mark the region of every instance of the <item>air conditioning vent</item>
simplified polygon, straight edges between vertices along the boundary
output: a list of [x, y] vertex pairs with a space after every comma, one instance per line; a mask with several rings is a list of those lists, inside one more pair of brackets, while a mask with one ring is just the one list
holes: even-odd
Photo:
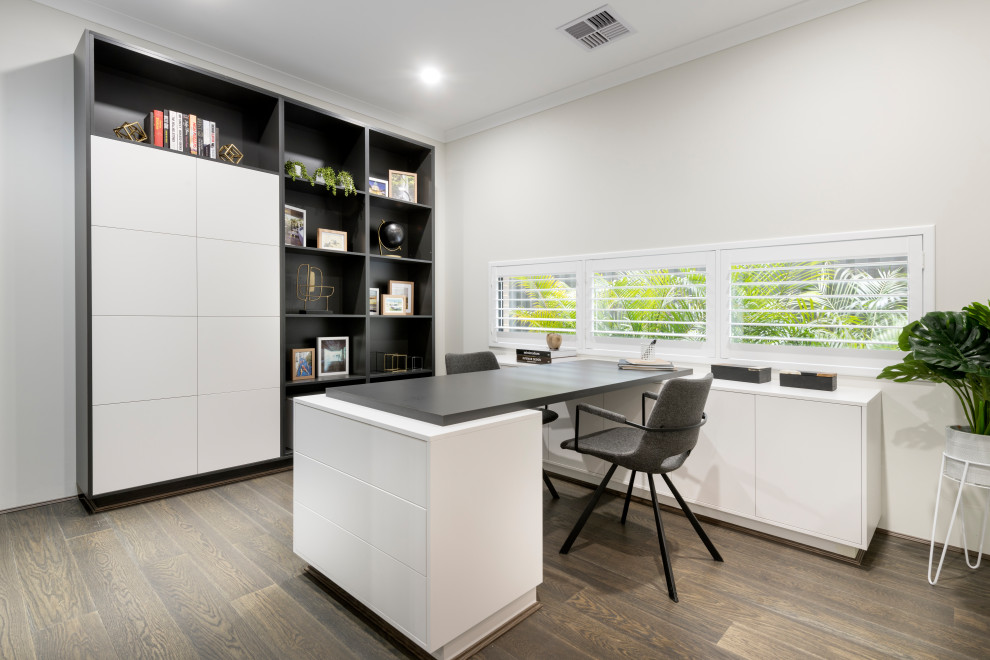
[[620, 19], [610, 7], [607, 5], [595, 10], [558, 28], [558, 30], [572, 38], [584, 46], [586, 50], [591, 50], [633, 33], [633, 31], [625, 22]]

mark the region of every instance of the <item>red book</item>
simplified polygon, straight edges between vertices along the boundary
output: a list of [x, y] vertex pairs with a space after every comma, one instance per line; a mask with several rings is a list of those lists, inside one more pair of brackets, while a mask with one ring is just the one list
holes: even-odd
[[189, 153], [192, 155], [198, 155], [197, 126], [197, 117], [193, 114], [188, 114], [188, 135]]
[[163, 118], [163, 112], [159, 110], [150, 111], [145, 120], [145, 131], [147, 135], [149, 144], [161, 147], [164, 145]]

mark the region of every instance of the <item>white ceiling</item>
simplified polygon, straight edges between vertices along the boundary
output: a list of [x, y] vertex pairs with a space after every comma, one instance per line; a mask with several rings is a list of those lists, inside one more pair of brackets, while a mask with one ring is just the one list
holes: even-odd
[[[864, 0], [612, 0], [609, 5], [636, 33], [590, 51], [557, 31], [558, 27], [604, 5], [603, 0], [373, 0], [280, 0], [39, 0], [42, 4], [173, 49], [266, 80], [441, 141], [453, 140], [857, 4]], [[417, 78], [420, 68], [431, 64], [445, 74], [440, 84], [430, 89]]]

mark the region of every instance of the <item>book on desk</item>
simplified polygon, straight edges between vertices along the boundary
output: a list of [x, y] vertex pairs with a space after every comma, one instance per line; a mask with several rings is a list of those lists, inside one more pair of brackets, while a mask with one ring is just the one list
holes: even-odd
[[639, 370], [670, 371], [676, 370], [674, 364], [670, 361], [657, 358], [646, 359], [630, 358], [628, 359], [620, 359], [618, 362], [618, 369]]
[[536, 364], [550, 364], [555, 359], [577, 356], [577, 351], [573, 349], [541, 350], [539, 349], [516, 349], [516, 361], [521, 363]]

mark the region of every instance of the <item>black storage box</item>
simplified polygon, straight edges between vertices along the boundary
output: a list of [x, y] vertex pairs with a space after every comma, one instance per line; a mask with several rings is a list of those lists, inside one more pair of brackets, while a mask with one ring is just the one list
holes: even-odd
[[792, 387], [828, 391], [834, 391], [837, 386], [837, 375], [834, 373], [781, 371], [779, 374], [779, 384], [783, 387]]
[[765, 383], [770, 381], [771, 377], [771, 368], [745, 365], [718, 364], [714, 364], [710, 366], [713, 377], [719, 379], [755, 383]]

